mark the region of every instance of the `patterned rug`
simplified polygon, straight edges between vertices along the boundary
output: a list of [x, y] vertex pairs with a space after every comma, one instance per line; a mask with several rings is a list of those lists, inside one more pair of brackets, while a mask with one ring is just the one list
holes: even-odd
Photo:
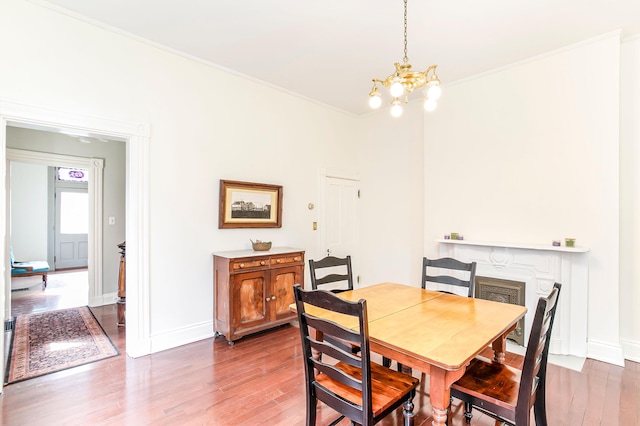
[[5, 383], [10, 384], [119, 355], [119, 353], [88, 307], [66, 309], [26, 315], [20, 315], [16, 317]]

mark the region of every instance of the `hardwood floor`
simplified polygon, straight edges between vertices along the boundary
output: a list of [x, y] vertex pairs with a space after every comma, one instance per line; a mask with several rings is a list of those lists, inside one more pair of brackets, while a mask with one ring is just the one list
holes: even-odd
[[[290, 426], [305, 425], [305, 393], [298, 328], [288, 325], [238, 340], [235, 345], [229, 346], [223, 338], [208, 339], [136, 359], [125, 356], [125, 328], [116, 326], [116, 306], [110, 305], [91, 309], [122, 354], [110, 359], [6, 386], [0, 400], [0, 425], [212, 425], [228, 426], [249, 425]], [[638, 363], [630, 362], [624, 368], [588, 359], [581, 373], [550, 364], [548, 370], [548, 417], [550, 426], [573, 425], [588, 425], [627, 426], [640, 425], [640, 368]], [[431, 425], [428, 378], [423, 376], [415, 401], [415, 426]], [[463, 408], [458, 401], [453, 401], [451, 425], [464, 425]], [[328, 425], [337, 415], [326, 407], [320, 407], [319, 425]], [[493, 420], [474, 410], [473, 425], [486, 426], [496, 424]], [[402, 424], [401, 412], [396, 412], [378, 424], [385, 426]], [[519, 357], [511, 356], [506, 362], [516, 362]], [[344, 419], [339, 425], [349, 425]]]

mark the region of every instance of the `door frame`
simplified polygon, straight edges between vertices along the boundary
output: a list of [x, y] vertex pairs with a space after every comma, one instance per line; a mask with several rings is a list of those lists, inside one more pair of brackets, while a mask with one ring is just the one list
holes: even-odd
[[[149, 151], [150, 127], [149, 123], [127, 122], [40, 106], [21, 104], [0, 99], [0, 175], [4, 181], [0, 191], [0, 211], [5, 212], [5, 225], [0, 227], [0, 257], [3, 261], [1, 267], [3, 280], [0, 284], [0, 304], [3, 314], [3, 321], [8, 319], [7, 294], [10, 290], [10, 260], [9, 256], [10, 238], [8, 215], [8, 170], [6, 156], [6, 127], [14, 125], [48, 131], [58, 131], [64, 129], [120, 141], [126, 143], [126, 222], [127, 260], [126, 264], [127, 284], [127, 307], [126, 352], [130, 357], [138, 357], [151, 353], [150, 333], [149, 282], [150, 272], [149, 257], [150, 249], [149, 226]], [[5, 353], [4, 339], [0, 339], [0, 355]], [[4, 377], [5, 364], [0, 362], [0, 376]], [[77, 111], [86, 111], [81, 104]]]
[[[55, 167], [56, 166], [87, 169], [89, 174], [89, 181], [87, 185], [90, 212], [88, 237], [89, 251], [88, 267], [89, 289], [88, 298], [89, 306], [100, 306], [106, 304], [103, 298], [103, 237], [102, 233], [103, 209], [103, 174], [104, 160], [99, 158], [88, 158], [38, 152], [10, 148], [6, 148], [6, 161], [8, 169], [10, 168], [10, 163], [15, 162]], [[10, 194], [7, 194], [7, 219], [11, 209], [10, 202]], [[7, 188], [11, 188], [9, 169], [6, 179]], [[11, 232], [7, 232], [7, 239], [10, 239]], [[10, 231], [9, 225], [7, 220], [7, 226]], [[9, 292], [6, 297], [11, 297]], [[46, 245], [51, 246], [50, 241]], [[11, 317], [10, 311], [7, 317]]]

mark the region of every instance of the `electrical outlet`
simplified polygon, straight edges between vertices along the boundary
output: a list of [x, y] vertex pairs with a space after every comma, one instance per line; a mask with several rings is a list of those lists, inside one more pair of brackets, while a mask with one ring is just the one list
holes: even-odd
[[112, 216], [111, 215], [108, 219], [108, 224], [111, 225], [115, 225], [116, 223], [116, 218]]

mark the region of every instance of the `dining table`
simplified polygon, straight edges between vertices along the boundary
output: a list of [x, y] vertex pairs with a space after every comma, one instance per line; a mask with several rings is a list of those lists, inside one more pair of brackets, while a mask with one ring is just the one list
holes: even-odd
[[[517, 322], [526, 314], [527, 307], [446, 293], [397, 283], [386, 282], [338, 293], [340, 297], [351, 301], [366, 300], [370, 346], [371, 351], [389, 359], [395, 360], [406, 368], [419, 370], [429, 376], [433, 426], [444, 426], [447, 421], [451, 384], [463, 376], [466, 368], [474, 357], [490, 345], [494, 352], [494, 361], [503, 363], [505, 359], [506, 337], [517, 326]], [[358, 325], [354, 319], [331, 311], [310, 307], [308, 314], [328, 319], [350, 329], [357, 329]]]

